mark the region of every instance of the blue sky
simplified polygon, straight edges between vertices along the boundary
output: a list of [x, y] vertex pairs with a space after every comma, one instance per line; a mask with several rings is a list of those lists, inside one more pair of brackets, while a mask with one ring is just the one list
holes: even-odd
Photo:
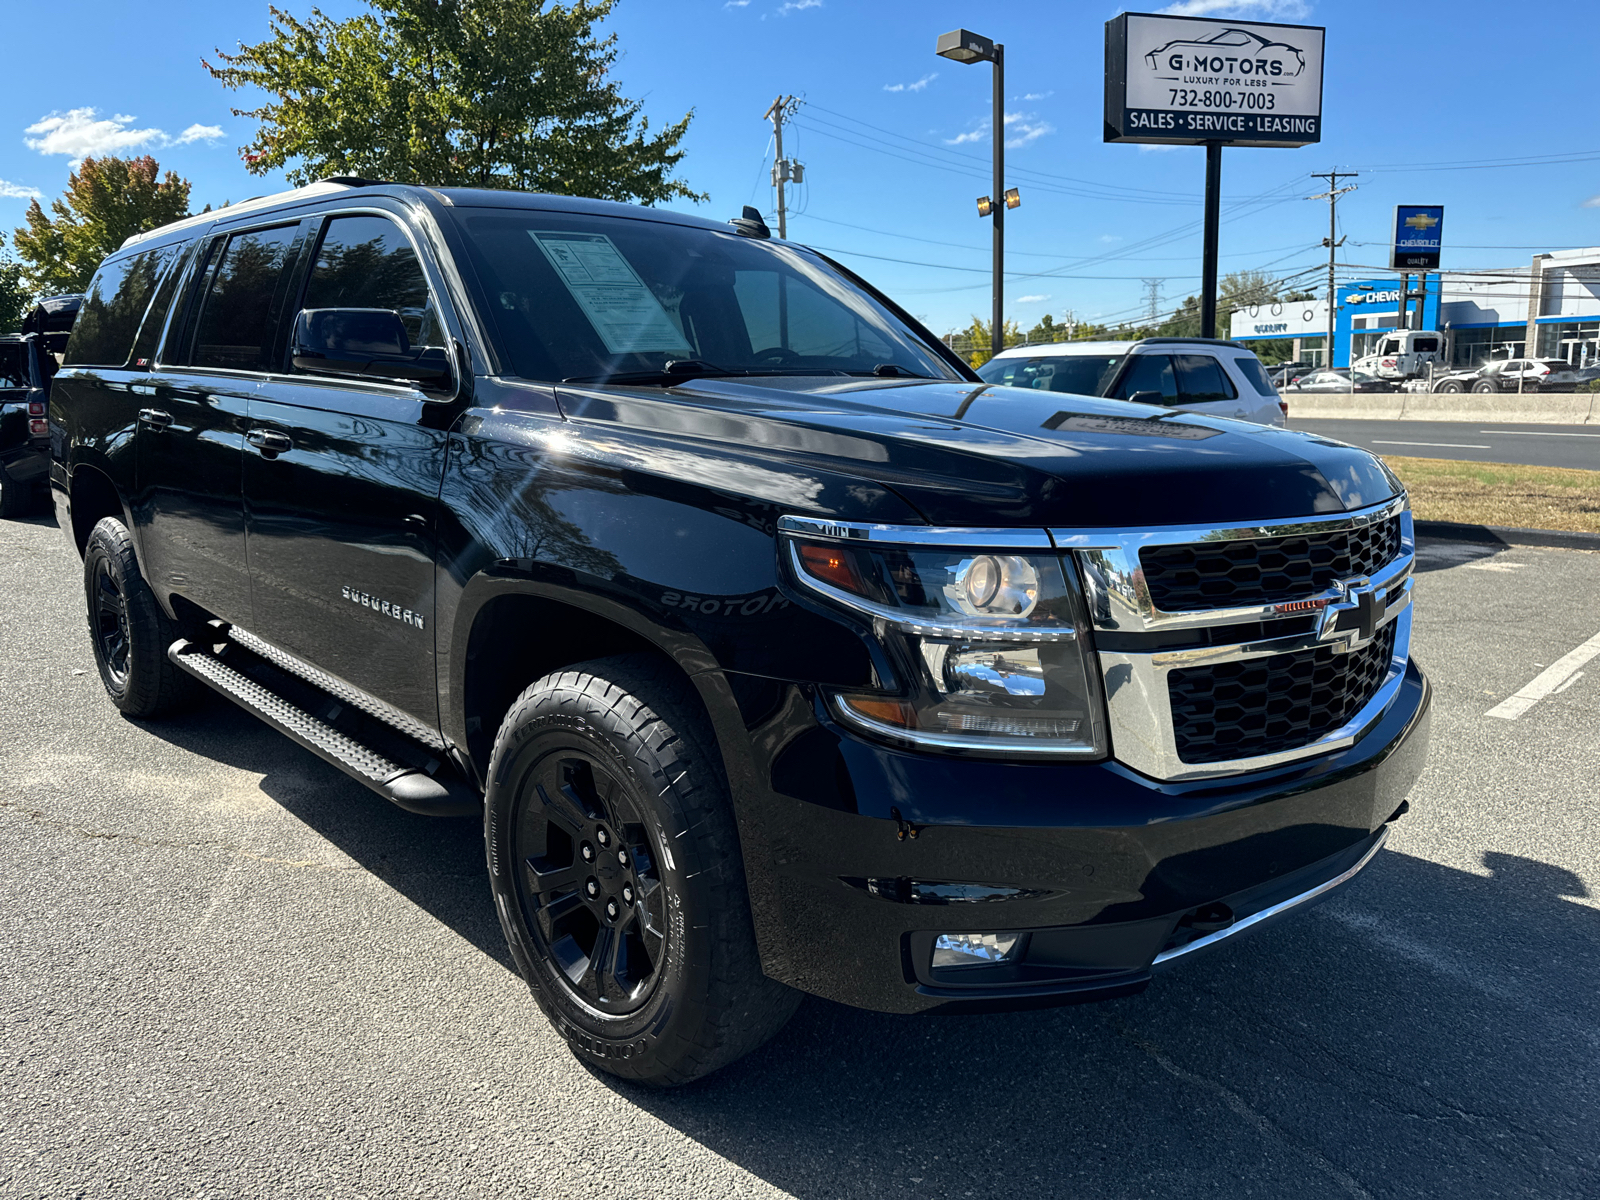
[[[622, 0], [608, 26], [621, 40], [617, 78], [658, 124], [695, 110], [681, 176], [712, 199], [697, 211], [724, 219], [751, 202], [771, 212], [769, 128], [760, 116], [778, 93], [805, 97], [785, 150], [807, 163], [807, 182], [792, 199], [791, 237], [828, 249], [942, 332], [989, 308], [988, 224], [976, 216], [974, 198], [989, 191], [990, 68], [949, 63], [932, 54], [938, 33], [964, 25], [1007, 44], [1007, 158], [1024, 204], [1008, 218], [1007, 311], [1028, 327], [1046, 312], [1102, 320], [1140, 312], [1148, 278], [1155, 278], [1167, 308], [1198, 287], [1203, 151], [1102, 144], [1103, 23], [1119, 9], [1075, 0], [1010, 0], [1005, 5], [889, 0]], [[1339, 204], [1345, 264], [1381, 264], [1393, 204], [1446, 204], [1446, 267], [1521, 265], [1537, 250], [1600, 244], [1600, 136], [1585, 132], [1593, 87], [1578, 55], [1593, 28], [1594, 0], [1542, 0], [1516, 12], [1478, 0], [1254, 0], [1186, 0], [1183, 11], [1327, 26], [1323, 143], [1297, 150], [1231, 149], [1224, 155], [1222, 267], [1290, 273], [1325, 263], [1326, 202], [1305, 199], [1322, 188], [1310, 172], [1357, 169], [1359, 189]], [[201, 68], [200, 57], [266, 36], [267, 8], [260, 0], [54, 0], [49, 4], [12, 2], [5, 9], [7, 66], [0, 74], [0, 231], [20, 224], [29, 194], [58, 195], [74, 159], [86, 152], [150, 153], [194, 183], [194, 207], [279, 190], [283, 179], [248, 175], [237, 156], [253, 125], [229, 112], [249, 98], [225, 92]], [[336, 17], [363, 11], [361, 0], [327, 0], [322, 9]], [[287, 0], [281, 6], [304, 16], [311, 4]]]

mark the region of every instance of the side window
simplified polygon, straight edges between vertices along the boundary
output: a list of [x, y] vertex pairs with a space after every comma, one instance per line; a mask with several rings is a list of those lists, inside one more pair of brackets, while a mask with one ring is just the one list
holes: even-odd
[[179, 248], [168, 246], [103, 263], [91, 283], [66, 346], [65, 364], [119, 367], [128, 362], [137, 331], [160, 281], [169, 274]]
[[1134, 355], [1131, 360], [1127, 373], [1117, 387], [1117, 398], [1129, 399], [1138, 392], [1147, 391], [1158, 392], [1166, 400], [1175, 402], [1179, 394], [1173, 367], [1173, 359], [1164, 355]]
[[1237, 392], [1216, 359], [1208, 355], [1179, 355], [1174, 358], [1177, 365], [1179, 401], [1186, 404], [1203, 403], [1235, 399]]
[[297, 225], [239, 233], [231, 236], [207, 279], [188, 363], [197, 367], [261, 371], [270, 370], [277, 311], [292, 258]]
[[24, 345], [20, 342], [0, 342], [0, 388], [25, 388], [29, 386], [23, 353]]
[[331, 218], [322, 236], [301, 307], [305, 309], [336, 308], [387, 309], [400, 315], [413, 349], [446, 346], [446, 340], [439, 316], [430, 296], [424, 272], [409, 239], [396, 223], [386, 218], [366, 214]]

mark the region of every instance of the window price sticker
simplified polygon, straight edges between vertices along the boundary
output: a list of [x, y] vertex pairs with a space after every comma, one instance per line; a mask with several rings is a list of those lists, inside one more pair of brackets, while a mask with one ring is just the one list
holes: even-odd
[[694, 352], [656, 297], [606, 235], [530, 230], [529, 235], [546, 257], [611, 353], [663, 353], [690, 356]]

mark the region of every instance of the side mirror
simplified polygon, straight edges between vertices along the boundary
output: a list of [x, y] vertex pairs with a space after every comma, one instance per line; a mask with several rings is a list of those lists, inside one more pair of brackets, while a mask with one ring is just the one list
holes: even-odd
[[413, 350], [399, 314], [389, 309], [303, 309], [296, 318], [291, 345], [292, 362], [297, 369], [322, 374], [371, 378], [411, 382], [423, 390], [448, 391], [453, 381], [448, 356], [444, 348], [430, 347]]
[[1140, 390], [1127, 397], [1128, 402], [1163, 407], [1171, 407], [1167, 403], [1165, 396], [1161, 392], [1153, 390]]

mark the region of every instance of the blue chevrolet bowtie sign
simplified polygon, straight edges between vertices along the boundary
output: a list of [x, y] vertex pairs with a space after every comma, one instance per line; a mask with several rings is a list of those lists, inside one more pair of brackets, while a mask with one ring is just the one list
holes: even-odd
[[1443, 206], [1418, 206], [1398, 205], [1395, 211], [1394, 235], [1390, 266], [1394, 269], [1436, 269], [1441, 263]]

